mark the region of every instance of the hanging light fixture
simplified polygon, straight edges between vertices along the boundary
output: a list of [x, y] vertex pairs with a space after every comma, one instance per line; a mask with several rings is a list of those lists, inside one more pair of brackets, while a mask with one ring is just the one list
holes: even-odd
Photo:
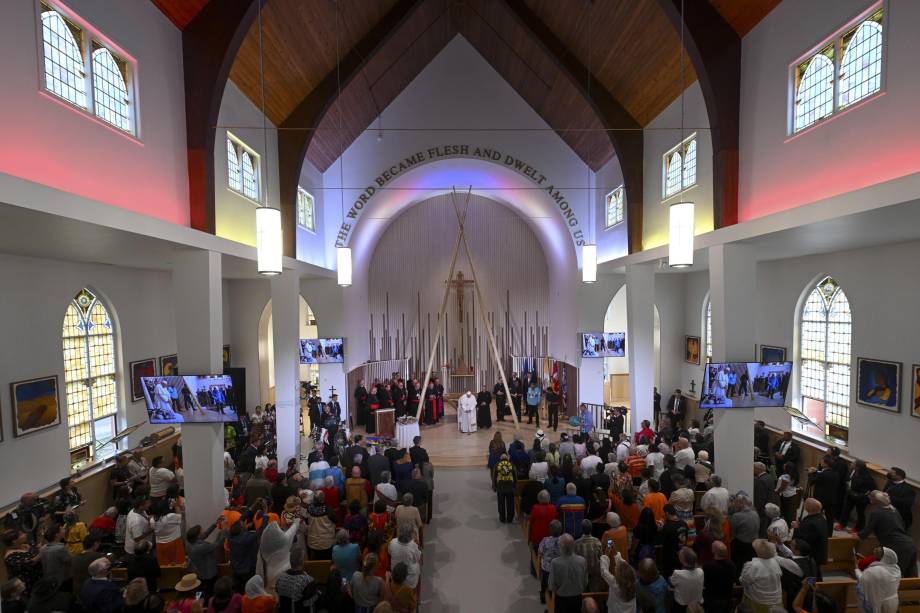
[[694, 211], [695, 207], [693, 202], [687, 201], [672, 204], [669, 209], [669, 248], [668, 263], [671, 268], [686, 268], [693, 265], [694, 247]]
[[[668, 263], [671, 268], [687, 268], [693, 266], [695, 225], [694, 221], [694, 203], [690, 201], [683, 201], [671, 205], [669, 211], [669, 259]], [[684, 0], [681, 5], [680, 57], [681, 91], [681, 110], [680, 149], [681, 160], [680, 179], [680, 195], [683, 196], [685, 175], [683, 167], [686, 152], [683, 148], [684, 138], [684, 103], [685, 99], [683, 58], [684, 44]]]
[[[342, 287], [349, 287], [352, 283], [352, 249], [344, 245], [336, 248], [337, 278], [338, 285]], [[339, 5], [336, 1], [335, 12], [336, 48], [337, 102], [341, 102], [340, 58], [339, 51], [339, 24], [338, 17]], [[340, 175], [340, 213], [344, 222], [344, 139], [339, 159]], [[343, 127], [343, 114], [339, 112], [340, 134], [344, 134]], [[382, 137], [382, 130], [378, 136], [378, 142]]]
[[597, 278], [597, 250], [595, 244], [584, 244], [581, 249], [582, 255], [582, 282], [589, 284], [596, 282]]
[[342, 287], [349, 287], [352, 283], [352, 252], [350, 247], [339, 247], [337, 250], [337, 275], [338, 285]]
[[281, 213], [279, 209], [266, 206], [261, 206], [256, 209], [258, 268], [258, 273], [267, 276], [275, 276], [282, 273], [282, 240]]

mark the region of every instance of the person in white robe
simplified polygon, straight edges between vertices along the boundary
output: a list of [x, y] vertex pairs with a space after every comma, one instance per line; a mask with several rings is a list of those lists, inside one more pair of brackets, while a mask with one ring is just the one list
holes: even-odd
[[[269, 592], [274, 592], [276, 580], [283, 573], [291, 568], [291, 550], [299, 528], [301, 520], [297, 517], [286, 530], [282, 530], [277, 522], [270, 523], [263, 532], [261, 539], [259, 557], [257, 564], [257, 574], [263, 578], [265, 585]], [[262, 521], [269, 521], [265, 517]]]
[[458, 406], [458, 422], [459, 430], [464, 433], [472, 433], [477, 431], [476, 411], [477, 407], [476, 397], [469, 390], [459, 399]]
[[880, 558], [878, 562], [874, 562], [864, 571], [856, 570], [858, 582], [856, 591], [859, 603], [859, 609], [861, 613], [893, 613], [897, 611], [899, 605], [898, 590], [901, 578], [901, 573], [898, 563], [898, 557], [894, 551], [887, 548], [876, 548], [874, 555]]

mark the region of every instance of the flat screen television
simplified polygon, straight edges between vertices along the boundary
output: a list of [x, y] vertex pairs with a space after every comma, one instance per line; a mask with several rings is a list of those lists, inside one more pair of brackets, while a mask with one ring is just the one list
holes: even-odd
[[300, 364], [319, 364], [340, 363], [344, 363], [344, 343], [343, 338], [321, 338], [317, 339], [300, 339]]
[[583, 358], [625, 357], [625, 332], [584, 332], [580, 334], [581, 338], [581, 349]]
[[772, 362], [768, 363], [750, 362], [734, 362], [732, 363], [709, 363], [704, 366], [704, 374], [699, 406], [703, 409], [723, 409], [753, 407], [784, 407], [792, 369], [792, 362]]
[[149, 423], [156, 424], [223, 422], [234, 422], [239, 420], [237, 411], [238, 401], [231, 376], [227, 374], [215, 375], [183, 375], [152, 377], [141, 377], [141, 384], [147, 408]]

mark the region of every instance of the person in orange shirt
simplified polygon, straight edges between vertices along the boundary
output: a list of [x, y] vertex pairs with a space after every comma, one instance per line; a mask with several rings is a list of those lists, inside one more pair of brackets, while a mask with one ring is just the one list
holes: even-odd
[[637, 524], [640, 510], [635, 498], [635, 494], [632, 488], [625, 488], [620, 495], [611, 497], [611, 501], [616, 512], [619, 516], [623, 525], [629, 531], [633, 530]]
[[660, 492], [660, 484], [657, 479], [650, 479], [648, 483], [649, 487], [649, 493], [643, 498], [643, 507], [651, 509], [659, 526], [662, 525], [665, 519], [664, 507], [668, 501], [664, 494]]
[[607, 512], [606, 519], [610, 528], [603, 533], [601, 540], [602, 548], [604, 555], [613, 555], [613, 552], [618, 552], [625, 559], [629, 559], [629, 534], [625, 526], [621, 525], [621, 520], [618, 514], [613, 512]]
[[628, 467], [628, 471], [633, 480], [640, 479], [642, 470], [646, 468], [645, 456], [647, 455], [647, 451], [643, 453], [642, 449], [636, 449], [635, 447], [631, 450], [631, 454], [627, 457], [626, 462]]

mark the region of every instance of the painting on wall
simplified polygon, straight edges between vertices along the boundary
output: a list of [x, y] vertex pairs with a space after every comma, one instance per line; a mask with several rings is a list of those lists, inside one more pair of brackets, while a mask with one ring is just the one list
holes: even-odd
[[13, 420], [14, 436], [19, 437], [36, 431], [55, 426], [61, 423], [58, 390], [58, 377], [52, 376], [10, 383], [13, 414]]
[[700, 344], [701, 340], [700, 337], [694, 336], [685, 336], [685, 362], [698, 365], [700, 364]]
[[223, 367], [225, 369], [230, 367], [231, 363], [231, 345], [223, 345], [222, 351], [222, 355]]
[[768, 363], [786, 362], [786, 348], [766, 345], [760, 345], [760, 362], [765, 364]]
[[150, 358], [138, 361], [131, 362], [129, 366], [131, 381], [132, 401], [141, 401], [144, 397], [143, 389], [140, 378], [143, 377], [152, 377], [157, 376], [156, 363], [156, 358]]
[[899, 394], [901, 375], [901, 363], [863, 358], [857, 358], [858, 382], [857, 403], [894, 412], [900, 412]]
[[177, 355], [173, 354], [174, 355], [162, 356], [159, 358], [160, 368], [160, 376], [174, 376], [179, 375]]
[[911, 404], [912, 404], [911, 415], [920, 418], [920, 365], [914, 363], [912, 370], [913, 373], [911, 389], [912, 393]]

